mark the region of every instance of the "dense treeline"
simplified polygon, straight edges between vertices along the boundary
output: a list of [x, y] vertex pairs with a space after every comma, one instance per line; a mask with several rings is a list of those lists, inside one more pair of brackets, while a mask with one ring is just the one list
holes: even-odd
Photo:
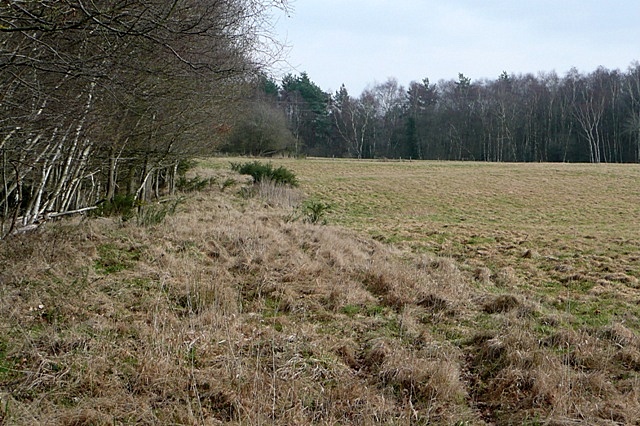
[[172, 189], [183, 160], [211, 151], [226, 131], [239, 106], [244, 87], [278, 52], [269, 35], [270, 9], [287, 7], [283, 0], [147, 0], [131, 1], [42, 0], [25, 2], [1, 2], [0, 7], [0, 203], [0, 238], [20, 227], [30, 226], [49, 217], [94, 207], [101, 201], [108, 202], [118, 195], [137, 201]]
[[473, 81], [461, 73], [457, 79], [433, 84], [427, 79], [403, 87], [394, 79], [370, 87], [357, 97], [352, 96], [344, 85], [334, 94], [325, 93], [304, 73], [298, 76], [287, 75], [279, 87], [267, 80], [258, 98], [262, 109], [269, 105], [274, 114], [283, 114], [293, 138], [283, 146], [283, 139], [261, 138], [263, 145], [259, 150], [245, 148], [245, 152], [257, 154], [284, 150], [298, 155], [341, 156], [360, 158], [399, 158], [488, 161], [615, 162], [638, 162], [640, 158], [640, 64], [635, 63], [625, 72], [600, 68], [586, 75], [572, 69], [563, 78], [554, 73], [517, 75], [502, 74], [495, 80]]

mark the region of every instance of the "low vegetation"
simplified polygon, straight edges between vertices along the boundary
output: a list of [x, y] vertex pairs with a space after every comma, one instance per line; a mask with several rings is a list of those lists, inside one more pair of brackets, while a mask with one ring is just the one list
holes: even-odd
[[282, 166], [275, 168], [272, 163], [265, 163], [257, 161], [240, 163], [231, 162], [231, 169], [241, 174], [252, 176], [254, 183], [257, 183], [268, 180], [278, 184], [294, 186], [299, 185], [295, 174], [285, 167]]
[[[372, 163], [308, 160], [273, 160], [299, 177], [300, 188], [253, 182], [230, 173], [224, 160], [207, 160], [197, 174], [225, 183], [194, 192], [159, 224], [144, 226], [114, 218], [60, 221], [0, 243], [0, 424], [441, 424], [445, 425], [520, 424], [634, 424], [640, 416], [640, 354], [638, 292], [640, 244], [632, 225], [640, 220], [633, 184], [640, 177], [634, 166], [496, 165], [452, 163]], [[327, 226], [290, 219], [309, 196], [322, 205]]]

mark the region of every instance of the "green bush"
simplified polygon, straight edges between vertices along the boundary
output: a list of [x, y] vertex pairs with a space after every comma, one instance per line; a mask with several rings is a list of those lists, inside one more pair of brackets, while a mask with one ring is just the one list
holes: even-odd
[[223, 191], [227, 188], [232, 186], [236, 184], [237, 182], [235, 179], [231, 178], [227, 178], [221, 183], [220, 187], [221, 191]]
[[184, 199], [177, 199], [161, 203], [141, 204], [138, 209], [136, 218], [138, 226], [153, 226], [162, 223], [167, 215], [173, 215], [175, 212], [177, 207]]
[[298, 206], [295, 212], [284, 219], [288, 222], [301, 221], [305, 223], [325, 225], [327, 224], [326, 214], [332, 209], [332, 205], [313, 199], [308, 199]]
[[93, 210], [92, 215], [105, 217], [116, 216], [121, 216], [124, 218], [128, 219], [134, 216], [137, 205], [134, 195], [130, 195], [116, 194], [112, 200], [106, 200], [98, 205], [97, 209]]
[[185, 176], [188, 171], [196, 167], [198, 163], [195, 160], [191, 159], [183, 159], [178, 162], [177, 173], [178, 176]]
[[215, 183], [215, 178], [209, 178], [209, 179], [198, 176], [188, 179], [184, 176], [180, 176], [176, 183], [176, 187], [179, 191], [184, 192], [190, 192], [201, 191]]
[[303, 203], [302, 207], [302, 211], [303, 221], [307, 223], [316, 224], [326, 224], [327, 222], [325, 216], [328, 211], [331, 210], [331, 205], [329, 204], [314, 200], [308, 200]]
[[258, 161], [252, 161], [254, 162], [240, 163], [231, 163], [231, 169], [241, 174], [253, 176], [252, 177], [255, 184], [264, 180], [269, 180], [277, 184], [287, 184], [291, 186], [298, 186], [297, 178], [293, 172], [282, 166], [276, 168], [270, 163], [262, 163]]
[[158, 224], [164, 221], [165, 217], [175, 213], [177, 206], [184, 200], [181, 198], [173, 200], [168, 200], [158, 203], [146, 203], [135, 199], [134, 195], [116, 195], [113, 200], [100, 203], [96, 209], [91, 212], [91, 216], [99, 216], [103, 217], [120, 216], [123, 222], [126, 222], [135, 219], [138, 226], [149, 226]]

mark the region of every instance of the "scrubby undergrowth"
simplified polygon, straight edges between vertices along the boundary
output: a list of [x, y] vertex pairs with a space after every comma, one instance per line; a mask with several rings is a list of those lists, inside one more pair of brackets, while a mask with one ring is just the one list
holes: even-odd
[[562, 309], [552, 310], [518, 293], [501, 292], [479, 277], [466, 276], [451, 259], [395, 252], [391, 247], [338, 228], [288, 221], [299, 194], [261, 189], [255, 199], [238, 198], [236, 185], [197, 193], [159, 226], [143, 227], [110, 219], [60, 222], [0, 243], [0, 423], [13, 424], [291, 424], [640, 424], [640, 339], [623, 321], [590, 328], [577, 327]]

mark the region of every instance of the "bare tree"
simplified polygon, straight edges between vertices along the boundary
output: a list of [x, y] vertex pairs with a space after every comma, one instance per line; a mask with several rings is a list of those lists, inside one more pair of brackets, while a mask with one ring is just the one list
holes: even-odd
[[154, 0], [128, 1], [45, 0], [36, 2], [3, 2], [0, 6], [0, 94], [0, 158], [3, 167], [0, 202], [2, 222], [0, 237], [8, 234], [17, 226], [30, 226], [49, 217], [92, 207], [99, 199], [110, 199], [119, 191], [142, 199], [158, 194], [161, 186], [171, 182], [180, 161], [194, 155], [208, 152], [218, 142], [215, 130], [228, 120], [241, 95], [243, 82], [277, 56], [279, 47], [273, 44], [269, 30], [269, 10], [274, 7], [287, 8], [285, 2], [262, 0]]
[[640, 63], [636, 62], [629, 70], [624, 89], [630, 100], [629, 109], [630, 113], [625, 124], [625, 131], [631, 136], [634, 154], [636, 162], [640, 162]]
[[573, 113], [588, 143], [590, 163], [600, 163], [602, 160], [602, 149], [601, 124], [605, 109], [605, 105], [606, 99], [598, 84], [598, 80], [594, 77], [588, 80], [584, 79], [578, 79], [572, 80], [573, 84], [577, 85], [578, 98], [574, 105]]
[[370, 152], [367, 146], [370, 136], [370, 132], [374, 124], [375, 113], [377, 108], [376, 104], [376, 100], [372, 92], [366, 91], [357, 99], [352, 98], [343, 85], [336, 95], [331, 110], [335, 127], [338, 133], [347, 145], [349, 153], [353, 156], [359, 159], [365, 158]]
[[[372, 93], [375, 98], [376, 112], [376, 121], [382, 125], [376, 135], [382, 144], [381, 150], [387, 155], [397, 151], [401, 140], [399, 136], [400, 131], [400, 127], [405, 110], [406, 102], [406, 93], [404, 87], [400, 85], [395, 78], [389, 78], [385, 83], [378, 84], [373, 87]], [[376, 146], [372, 146], [372, 151], [377, 154]]]
[[287, 127], [287, 121], [284, 111], [276, 106], [263, 101], [256, 100], [252, 103], [247, 112], [234, 127], [228, 138], [228, 145], [224, 147], [225, 151], [238, 153], [245, 155], [270, 156], [290, 150], [295, 150], [296, 140], [293, 134]]

